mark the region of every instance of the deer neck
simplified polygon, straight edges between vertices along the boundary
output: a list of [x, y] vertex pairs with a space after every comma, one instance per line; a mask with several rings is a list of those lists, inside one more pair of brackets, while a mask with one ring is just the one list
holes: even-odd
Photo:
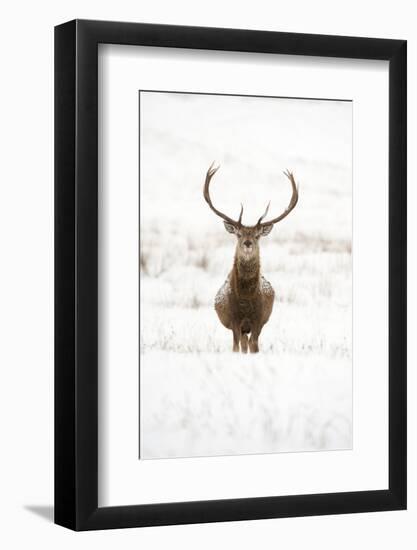
[[236, 252], [234, 262], [233, 272], [236, 288], [239, 294], [252, 294], [258, 289], [260, 276], [260, 260], [259, 253], [249, 259], [244, 258]]

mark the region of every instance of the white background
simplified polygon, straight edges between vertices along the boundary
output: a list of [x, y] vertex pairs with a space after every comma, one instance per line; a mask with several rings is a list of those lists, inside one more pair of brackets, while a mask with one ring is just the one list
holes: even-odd
[[[216, 0], [202, 4], [155, 0], [151, 3], [80, 1], [67, 2], [15, 2], [2, 12], [2, 72], [1, 131], [2, 143], [0, 219], [2, 260], [1, 309], [2, 326], [0, 403], [2, 423], [1, 484], [1, 544], [7, 548], [41, 547], [46, 548], [89, 548], [93, 545], [103, 548], [167, 548], [207, 548], [232, 546], [243, 548], [285, 546], [289, 548], [316, 548], [325, 549], [362, 547], [370, 541], [377, 548], [415, 548], [417, 518], [416, 461], [416, 339], [409, 338], [409, 511], [327, 517], [274, 520], [212, 525], [186, 526], [76, 534], [53, 525], [44, 518], [51, 518], [53, 457], [53, 320], [53, 217], [53, 25], [76, 17], [180, 24], [251, 28], [288, 31], [404, 38], [409, 40], [409, 207], [416, 205], [416, 161], [411, 152], [416, 149], [416, 81], [417, 43], [414, 10], [411, 2], [384, 3], [366, 2], [343, 4], [328, 1], [287, 3], [279, 5], [275, 2], [223, 2]], [[416, 281], [416, 217], [409, 216], [409, 280]], [[414, 335], [416, 328], [416, 287], [409, 287], [409, 334]]]
[[[110, 46], [103, 46], [100, 58], [101, 181], [99, 233], [101, 237], [99, 250], [100, 277], [99, 384], [99, 504], [114, 505], [285, 494], [301, 494], [387, 488], [387, 349], [382, 343], [387, 341], [387, 251], [385, 244], [387, 225], [387, 164], [380, 159], [387, 159], [387, 80], [386, 63], [345, 62], [283, 56], [277, 60], [269, 56], [248, 56], [242, 53], [209, 55], [197, 52]], [[137, 232], [138, 222], [137, 123], [137, 88], [160, 89], [169, 86], [175, 89], [234, 93], [243, 89], [250, 94], [271, 95], [275, 92], [284, 96], [345, 97], [353, 100], [353, 312], [353, 448], [342, 452], [282, 453], [267, 456], [257, 455], [235, 458], [226, 457], [146, 461], [137, 460], [138, 318], [137, 300], [138, 254]], [[141, 359], [143, 400], [150, 390], [144, 374], [158, 365], [144, 355]], [[152, 210], [145, 201], [141, 206], [142, 232]], [[142, 199], [144, 194], [148, 156], [142, 151]], [[192, 359], [193, 370], [204, 370], [200, 353]], [[142, 327], [147, 326], [146, 300], [142, 297]], [[201, 219], [207, 209], [198, 210], [202, 201], [197, 200], [192, 209]], [[301, 364], [312, 369], [314, 358], [301, 358]], [[168, 372], [177, 367], [165, 357], [156, 361], [169, 364]], [[157, 415], [163, 415], [169, 404], [167, 397]], [[369, 204], [373, 204], [373, 224], [369, 225]], [[301, 183], [303, 195], [308, 202], [308, 186]], [[168, 156], [165, 161], [174, 165], [182, 162]], [[292, 380], [285, 392], [290, 393], [298, 381]], [[313, 180], [312, 172], [304, 171], [304, 180]], [[231, 145], [233, 153], [239, 155], [238, 142]], [[199, 168], [188, 176], [198, 181]], [[160, 201], [160, 216], [169, 209]], [[296, 150], [301, 159], [304, 155], [301, 143]], [[280, 362], [285, 363], [289, 358], [281, 351]], [[321, 356], [318, 362], [323, 369], [327, 359]], [[308, 391], [314, 394], [315, 384], [312, 380]], [[210, 375], [206, 372], [204, 383], [210, 385]], [[223, 365], [231, 360], [223, 356], [219, 361]], [[299, 176], [303, 182], [301, 164], [298, 160]], [[171, 179], [165, 178], [167, 188], [173, 184]], [[323, 183], [315, 183], [316, 195]], [[328, 392], [337, 391], [329, 382]], [[276, 370], [277, 364], [273, 360], [269, 365]], [[202, 401], [210, 398], [201, 392]], [[321, 398], [318, 409], [325, 407]], [[193, 140], [191, 130], [186, 140]], [[143, 114], [147, 112], [142, 98]], [[372, 408], [368, 404], [372, 392]], [[327, 175], [323, 166], [323, 181]], [[237, 417], [245, 413], [240, 408]], [[182, 356], [178, 365], [185, 364]], [[200, 392], [191, 386], [191, 392]], [[165, 378], [170, 374], [160, 373]]]

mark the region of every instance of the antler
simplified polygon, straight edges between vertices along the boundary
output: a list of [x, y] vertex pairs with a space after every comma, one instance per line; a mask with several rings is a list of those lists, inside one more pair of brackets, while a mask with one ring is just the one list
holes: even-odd
[[296, 205], [298, 201], [298, 188], [295, 181], [293, 174], [287, 169], [284, 173], [286, 177], [290, 180], [292, 188], [292, 196], [289, 204], [286, 210], [281, 214], [277, 217], [271, 220], [265, 222], [261, 222], [267, 214], [269, 209], [270, 204], [269, 202], [264, 213], [259, 219], [256, 225], [262, 227], [264, 226], [277, 223], [283, 219], [293, 210]]
[[242, 217], [243, 213], [243, 206], [241, 203], [241, 209], [238, 221], [236, 221], [229, 217], [225, 214], [215, 208], [212, 203], [209, 192], [209, 187], [211, 179], [220, 167], [213, 168], [214, 161], [209, 168], [207, 172], [204, 187], [203, 194], [206, 201], [211, 209], [219, 216], [224, 220], [229, 223], [237, 227], [241, 226]]

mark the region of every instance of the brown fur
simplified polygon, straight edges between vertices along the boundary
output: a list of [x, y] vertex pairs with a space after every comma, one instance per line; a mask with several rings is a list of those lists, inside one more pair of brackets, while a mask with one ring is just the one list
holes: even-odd
[[271, 285], [261, 274], [259, 249], [258, 245], [254, 246], [254, 252], [247, 257], [242, 250], [242, 240], [247, 241], [250, 236], [256, 240], [256, 228], [245, 228], [244, 237], [239, 239], [236, 250], [233, 266], [227, 280], [216, 296], [215, 309], [222, 324], [233, 332], [233, 351], [241, 351], [245, 353], [249, 350], [254, 353], [259, 351], [258, 339], [263, 327], [268, 320], [272, 311], [275, 293]]
[[223, 219], [225, 227], [228, 232], [236, 235], [237, 243], [233, 266], [228, 278], [216, 295], [215, 302], [215, 309], [222, 324], [233, 332], [233, 351], [247, 353], [248, 349], [254, 353], [259, 351], [258, 339], [264, 325], [268, 321], [272, 311], [275, 294], [271, 285], [261, 274], [259, 244], [260, 238], [269, 234], [275, 224], [285, 218], [296, 206], [298, 199], [298, 189], [293, 174], [287, 170], [285, 174], [291, 184], [292, 192], [290, 203], [284, 212], [269, 221], [263, 221], [269, 211], [269, 204], [255, 226], [250, 227], [242, 225], [243, 206], [242, 204], [238, 220], [234, 220], [216, 208], [212, 203], [209, 191], [210, 181], [218, 169], [212, 163], [207, 172], [203, 190], [204, 199], [215, 214]]

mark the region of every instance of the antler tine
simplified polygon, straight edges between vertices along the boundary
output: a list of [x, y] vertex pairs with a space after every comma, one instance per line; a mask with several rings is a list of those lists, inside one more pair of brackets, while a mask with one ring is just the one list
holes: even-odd
[[214, 167], [214, 161], [210, 166], [207, 172], [204, 186], [203, 195], [210, 208], [220, 217], [227, 222], [237, 227], [242, 225], [241, 224], [243, 212], [243, 206], [241, 203], [241, 209], [238, 221], [236, 221], [231, 218], [214, 207], [211, 200], [209, 192], [209, 187], [211, 179], [220, 167], [221, 166]]
[[237, 223], [240, 225], [241, 225], [243, 213], [244, 208], [242, 202], [241, 204], [241, 208], [238, 221]]
[[287, 169], [284, 174], [290, 181], [292, 188], [292, 194], [290, 202], [288, 206], [284, 212], [277, 217], [273, 219], [266, 222], [262, 222], [267, 213], [269, 208], [269, 204], [263, 216], [262, 215], [257, 224], [259, 226], [263, 226], [277, 223], [283, 219], [293, 210], [296, 205], [298, 201], [298, 188], [296, 183], [292, 172]]
[[267, 214], [269, 210], [270, 204], [270, 200], [267, 205], [264, 213], [263, 214], [259, 219], [256, 225], [260, 225], [262, 221], [265, 217]]

